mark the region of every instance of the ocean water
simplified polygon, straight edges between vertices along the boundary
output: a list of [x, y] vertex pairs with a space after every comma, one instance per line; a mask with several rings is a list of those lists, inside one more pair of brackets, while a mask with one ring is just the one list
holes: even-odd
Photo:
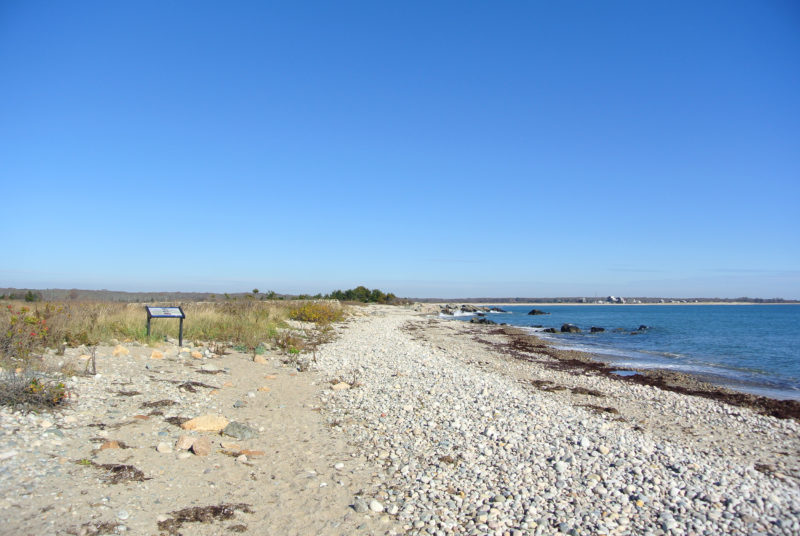
[[[691, 373], [718, 385], [775, 398], [800, 400], [800, 305], [609, 305], [501, 306], [507, 313], [489, 313], [488, 317], [498, 323], [527, 327], [556, 347], [589, 352], [618, 368], [667, 369]], [[540, 332], [542, 328], [553, 327], [559, 329], [563, 323], [575, 323], [583, 332], [572, 334], [549, 334]], [[531, 316], [527, 314], [533, 307], [551, 314]], [[589, 333], [591, 326], [606, 328], [602, 333]], [[456, 320], [469, 321], [469, 316], [455, 316]], [[638, 330], [640, 325], [646, 325], [648, 329]]]

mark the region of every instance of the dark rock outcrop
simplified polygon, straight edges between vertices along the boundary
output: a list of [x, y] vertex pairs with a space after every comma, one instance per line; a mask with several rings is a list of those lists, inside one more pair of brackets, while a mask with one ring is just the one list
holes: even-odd
[[546, 315], [551, 314], [537, 309], [533, 309], [528, 313], [526, 314], [531, 315]]
[[477, 324], [487, 324], [494, 325], [497, 323], [495, 322], [482, 316], [480, 317], [474, 317], [469, 320], [470, 323]]
[[548, 333], [557, 333], [558, 331], [554, 328], [550, 327], [543, 330], [543, 332]]
[[579, 333], [581, 332], [580, 328], [573, 324], [566, 323], [561, 326], [560, 332], [565, 333]]
[[591, 334], [592, 333], [596, 333], [603, 332], [605, 331], [605, 328], [592, 326], [590, 329]]

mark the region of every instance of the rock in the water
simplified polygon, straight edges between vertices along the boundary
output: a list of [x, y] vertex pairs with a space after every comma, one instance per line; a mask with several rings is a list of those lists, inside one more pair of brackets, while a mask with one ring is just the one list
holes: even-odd
[[560, 331], [563, 333], [579, 333], [582, 331], [576, 325], [568, 323], [564, 323], [561, 327]]
[[229, 422], [226, 418], [218, 415], [205, 415], [190, 420], [183, 423], [181, 426], [184, 430], [206, 431], [217, 432], [228, 426]]
[[557, 331], [555, 328], [551, 327], [544, 329], [543, 332], [548, 333], [557, 333]]
[[546, 315], [551, 314], [537, 309], [532, 309], [531, 311], [526, 314], [531, 315]]
[[243, 439], [250, 439], [256, 436], [256, 431], [244, 424], [237, 422], [231, 422], [222, 430], [222, 434], [242, 440]]
[[210, 454], [212, 446], [210, 440], [206, 437], [200, 437], [195, 440], [191, 446], [191, 450], [195, 455], [200, 456], [206, 456]]
[[605, 331], [605, 328], [592, 326], [590, 329], [591, 334], [592, 333], [596, 333], [603, 332]]
[[482, 316], [480, 317], [474, 317], [469, 320], [470, 323], [479, 324], [484, 324], [493, 325], [497, 323], [495, 322]]

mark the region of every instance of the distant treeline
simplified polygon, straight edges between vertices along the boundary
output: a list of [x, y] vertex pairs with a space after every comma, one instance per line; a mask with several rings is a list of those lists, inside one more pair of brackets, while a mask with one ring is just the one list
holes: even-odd
[[[569, 304], [606, 302], [607, 298], [590, 297], [522, 297], [488, 298], [398, 298], [391, 292], [387, 293], [378, 289], [371, 290], [364, 286], [346, 290], [336, 290], [328, 294], [282, 294], [272, 291], [262, 292], [255, 288], [251, 292], [233, 293], [175, 292], [130, 292], [105, 290], [0, 288], [0, 299], [32, 302], [41, 301], [109, 301], [135, 303], [221, 301], [244, 299], [273, 300], [285, 300], [334, 299], [345, 301], [368, 303], [410, 303], [414, 302], [455, 303], [560, 303]], [[646, 297], [624, 297], [626, 303], [641, 303], [645, 304], [711, 302], [729, 303], [733, 302], [770, 304], [775, 303], [800, 303], [800, 300], [790, 300], [779, 298], [670, 298]]]
[[140, 303], [171, 302], [224, 301], [244, 299], [271, 300], [294, 300], [333, 299], [344, 301], [381, 304], [407, 302], [399, 299], [391, 292], [387, 293], [379, 289], [369, 289], [363, 285], [349, 290], [336, 290], [328, 294], [302, 294], [298, 295], [282, 294], [271, 291], [261, 292], [257, 288], [248, 293], [220, 293], [152, 292], [130, 292], [102, 290], [56, 289], [0, 289], [0, 299], [15, 300], [23, 300], [28, 302], [45, 301], [108, 301]]
[[325, 298], [332, 299], [336, 299], [342, 301], [352, 301], [366, 303], [394, 303], [397, 299], [393, 293], [385, 293], [378, 289], [369, 289], [363, 286], [359, 286], [353, 289], [349, 289], [344, 291], [340, 290], [336, 290], [325, 296]]

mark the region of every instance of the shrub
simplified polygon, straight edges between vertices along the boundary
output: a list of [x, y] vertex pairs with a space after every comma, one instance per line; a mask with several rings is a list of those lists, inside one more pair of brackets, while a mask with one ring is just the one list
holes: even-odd
[[294, 320], [317, 323], [318, 324], [326, 324], [343, 320], [344, 316], [344, 312], [341, 307], [332, 303], [320, 302], [308, 302], [292, 308], [289, 313], [289, 318]]

